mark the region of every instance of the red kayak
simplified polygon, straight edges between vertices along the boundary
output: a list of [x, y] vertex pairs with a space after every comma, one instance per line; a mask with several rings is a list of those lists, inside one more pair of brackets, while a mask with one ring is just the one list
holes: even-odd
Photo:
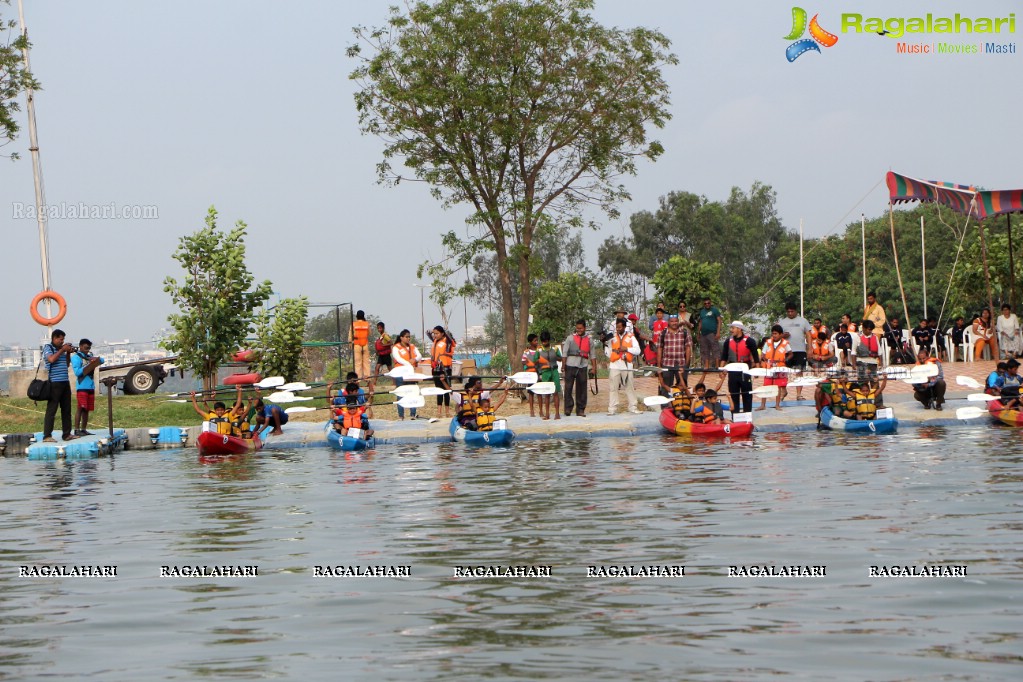
[[1002, 403], [998, 400], [988, 401], [988, 408], [991, 415], [995, 420], [1016, 427], [1023, 427], [1023, 413], [1016, 409], [1005, 409]]
[[260, 450], [264, 446], [257, 433], [251, 438], [243, 438], [211, 432], [203, 432], [198, 436], [197, 445], [200, 456], [233, 455], [244, 454]]
[[670, 409], [664, 409], [661, 413], [659, 419], [661, 425], [670, 433], [676, 435], [688, 435], [710, 437], [749, 437], [753, 430], [753, 424], [748, 422], [738, 423], [711, 424], [692, 422], [677, 418]]
[[260, 382], [263, 378], [257, 373], [249, 373], [247, 374], [236, 374], [228, 376], [224, 380], [224, 385], [252, 384]]

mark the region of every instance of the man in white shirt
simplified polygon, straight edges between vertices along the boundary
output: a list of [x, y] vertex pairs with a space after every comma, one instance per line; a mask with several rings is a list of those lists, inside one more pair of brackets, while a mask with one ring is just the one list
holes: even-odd
[[639, 344], [634, 335], [626, 330], [626, 320], [618, 318], [615, 322], [615, 333], [609, 341], [607, 348], [609, 360], [609, 393], [608, 414], [613, 415], [617, 412], [619, 397], [619, 390], [624, 389], [626, 394], [626, 408], [631, 413], [639, 415], [640, 411], [636, 407], [637, 399], [634, 387], [634, 370], [633, 359], [640, 354]]

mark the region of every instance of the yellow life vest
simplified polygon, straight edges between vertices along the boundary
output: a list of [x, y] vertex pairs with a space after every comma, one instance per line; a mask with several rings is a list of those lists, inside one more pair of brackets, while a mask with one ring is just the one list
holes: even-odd
[[473, 417], [476, 415], [478, 408], [479, 394], [462, 393], [462, 399], [459, 407], [458, 416], [460, 421]]
[[476, 425], [478, 431], [492, 431], [495, 420], [495, 414], [493, 410], [489, 410], [477, 409], [476, 414]]
[[208, 412], [204, 420], [209, 422], [214, 430], [219, 434], [224, 435], [232, 435], [232, 424], [227, 412], [225, 412], [223, 416], [219, 416], [214, 412]]
[[857, 390], [852, 393], [855, 399], [855, 409], [857, 416], [863, 419], [874, 419], [876, 416], [876, 391], [867, 391]]
[[680, 417], [688, 415], [692, 408], [692, 398], [681, 390], [672, 389], [670, 397], [672, 409], [676, 416]]

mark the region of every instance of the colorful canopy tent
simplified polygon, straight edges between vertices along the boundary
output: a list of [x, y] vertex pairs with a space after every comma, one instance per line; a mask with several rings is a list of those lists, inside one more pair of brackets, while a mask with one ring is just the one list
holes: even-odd
[[1012, 213], [1023, 213], [1023, 189], [1003, 190], [978, 190], [974, 187], [945, 182], [920, 180], [889, 171], [885, 177], [890, 196], [890, 205], [914, 201], [938, 203], [947, 206], [956, 212], [976, 219], [979, 223], [982, 249], [984, 260], [985, 277], [988, 283], [989, 305], [993, 305], [991, 293], [982, 223], [985, 219], [1006, 214], [1009, 240], [1010, 288], [1011, 305], [1015, 305], [1015, 281], [1011, 233], [1007, 216]]

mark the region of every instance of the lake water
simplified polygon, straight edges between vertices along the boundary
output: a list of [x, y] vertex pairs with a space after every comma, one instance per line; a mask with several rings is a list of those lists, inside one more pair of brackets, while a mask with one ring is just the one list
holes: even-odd
[[[396, 680], [554, 679], [563, 680], [1023, 680], [1023, 468], [1018, 431], [980, 426], [968, 429], [920, 429], [889, 437], [852, 437], [828, 433], [767, 434], [734, 444], [669, 439], [521, 442], [511, 449], [470, 451], [454, 444], [382, 447], [374, 454], [355, 456], [320, 449], [266, 453], [234, 461], [200, 463], [194, 450], [131, 452], [88, 462], [0, 461], [0, 679], [189, 680], [197, 679]], [[551, 566], [550, 578], [454, 578], [455, 566]], [[54, 565], [116, 565], [117, 577], [19, 577], [20, 569]], [[258, 566], [257, 577], [159, 577], [161, 566]], [[411, 577], [314, 577], [314, 566], [411, 566]], [[871, 566], [965, 566], [966, 577], [868, 577]], [[587, 577], [588, 567], [667, 566], [685, 566], [685, 577]], [[728, 577], [732, 566], [823, 566], [824, 577]]]

